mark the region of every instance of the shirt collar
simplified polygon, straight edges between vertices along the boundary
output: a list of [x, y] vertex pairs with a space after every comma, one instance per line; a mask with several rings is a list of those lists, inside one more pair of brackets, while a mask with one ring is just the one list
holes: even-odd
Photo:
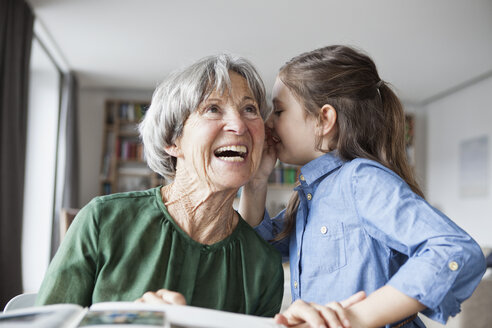
[[311, 161], [305, 165], [301, 169], [301, 173], [304, 177], [306, 183], [309, 185], [318, 179], [324, 176], [343, 165], [344, 162], [339, 158], [336, 151], [332, 151], [321, 156]]

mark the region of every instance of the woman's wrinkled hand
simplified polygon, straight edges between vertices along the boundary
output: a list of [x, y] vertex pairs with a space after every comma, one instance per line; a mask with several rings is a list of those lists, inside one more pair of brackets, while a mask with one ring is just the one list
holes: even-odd
[[155, 292], [147, 292], [141, 297], [134, 301], [139, 303], [160, 304], [185, 305], [186, 305], [186, 301], [183, 295], [177, 292], [172, 291], [165, 289], [161, 289]]
[[347, 328], [351, 328], [354, 326], [350, 322], [347, 309], [354, 304], [363, 300], [366, 296], [363, 291], [355, 294], [343, 301], [329, 303], [324, 306], [314, 303], [308, 303], [301, 300], [295, 301], [286, 311], [281, 314], [277, 314], [274, 319], [276, 323], [282, 324], [288, 327], [326, 327], [337, 328], [342, 327]]

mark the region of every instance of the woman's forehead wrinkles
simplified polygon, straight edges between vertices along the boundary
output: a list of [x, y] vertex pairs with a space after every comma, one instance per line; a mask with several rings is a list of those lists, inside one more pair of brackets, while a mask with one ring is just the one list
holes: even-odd
[[209, 97], [204, 100], [203, 103], [224, 103], [231, 102], [236, 105], [240, 105], [246, 102], [253, 102], [256, 104], [257, 102], [250, 89], [248, 88], [245, 95], [243, 92], [235, 92], [233, 89], [232, 96], [230, 94], [227, 90], [222, 93], [221, 91], [215, 90], [211, 93]]

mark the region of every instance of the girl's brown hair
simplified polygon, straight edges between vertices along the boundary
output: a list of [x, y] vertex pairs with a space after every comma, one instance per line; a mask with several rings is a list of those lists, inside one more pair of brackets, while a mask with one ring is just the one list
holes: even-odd
[[[405, 148], [405, 117], [402, 104], [386, 82], [380, 79], [374, 62], [365, 54], [348, 46], [334, 45], [307, 52], [293, 58], [280, 69], [279, 78], [297, 98], [303, 106], [306, 114], [314, 117], [319, 120], [319, 109], [327, 103], [335, 108], [337, 115], [337, 134], [329, 149], [321, 149], [321, 136], [317, 143], [317, 149], [324, 152], [336, 149], [339, 157], [347, 161], [357, 158], [365, 158], [379, 162], [399, 175], [415, 193], [423, 197], [423, 194], [414, 177], [413, 172], [407, 160]], [[284, 229], [274, 240], [278, 240], [287, 236], [293, 228], [299, 201], [298, 193], [294, 191], [288, 204], [284, 215], [285, 221]]]

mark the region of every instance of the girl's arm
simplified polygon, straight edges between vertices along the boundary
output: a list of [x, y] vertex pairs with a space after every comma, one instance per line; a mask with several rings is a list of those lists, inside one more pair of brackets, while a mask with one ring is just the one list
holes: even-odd
[[253, 227], [258, 226], [264, 217], [267, 191], [268, 182], [268, 178], [274, 168], [275, 164], [277, 160], [277, 156], [270, 132], [269, 128], [265, 126], [265, 138], [263, 151], [260, 165], [252, 179], [245, 185], [244, 185], [241, 193], [240, 202], [238, 210], [243, 219]]
[[363, 327], [369, 328], [376, 327], [380, 327], [397, 322], [423, 310], [425, 306], [413, 298], [408, 296], [394, 288], [387, 285], [372, 293], [364, 300], [347, 309], [347, 316], [351, 324], [352, 328]]
[[367, 328], [380, 327], [397, 322], [401, 320], [409, 317], [425, 308], [421, 303], [390, 286], [384, 286], [365, 298], [365, 294], [360, 292], [339, 303], [331, 303], [324, 306], [313, 303], [307, 303], [299, 300], [293, 303], [285, 312], [275, 317], [276, 322], [288, 326], [295, 326], [301, 323], [306, 323], [313, 327], [334, 327]]
[[254, 227], [260, 224], [263, 219], [266, 205], [266, 201], [267, 189], [268, 181], [267, 183], [268, 175], [266, 180], [259, 179], [256, 181], [251, 181], [243, 186], [240, 198], [240, 201], [238, 210], [242, 218], [250, 225]]
[[[450, 316], [455, 316], [460, 310], [460, 304], [470, 296], [480, 281], [485, 269], [484, 256], [479, 246], [469, 235], [443, 214], [413, 192], [407, 184], [393, 172], [370, 161], [357, 161], [352, 176], [352, 191], [354, 205], [361, 225], [370, 237], [384, 247], [392, 254], [403, 254], [408, 258], [389, 279], [384, 290], [392, 288], [424, 305], [423, 315], [444, 324]], [[393, 310], [392, 301], [382, 307], [382, 314]]]

